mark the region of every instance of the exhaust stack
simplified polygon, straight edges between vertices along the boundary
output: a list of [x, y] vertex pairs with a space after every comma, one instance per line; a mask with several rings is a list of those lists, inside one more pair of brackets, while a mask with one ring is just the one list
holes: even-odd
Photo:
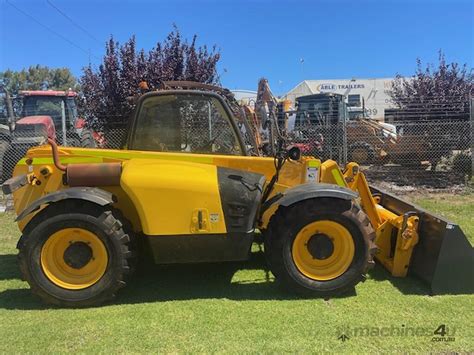
[[94, 187], [101, 186], [116, 186], [120, 185], [120, 179], [122, 170], [122, 166], [120, 162], [106, 163], [82, 164], [76, 164], [64, 165], [60, 162], [57, 144], [52, 139], [48, 139], [48, 143], [51, 144], [53, 160], [57, 169], [66, 173], [66, 182], [71, 187], [90, 186]]

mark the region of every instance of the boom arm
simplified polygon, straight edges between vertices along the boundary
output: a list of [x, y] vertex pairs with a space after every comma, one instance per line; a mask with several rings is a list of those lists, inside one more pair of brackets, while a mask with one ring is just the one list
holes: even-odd
[[360, 199], [360, 203], [376, 233], [375, 243], [379, 247], [379, 251], [376, 257], [394, 276], [403, 277], [407, 275], [413, 251], [419, 239], [418, 232], [419, 217], [417, 212], [411, 211], [401, 214], [397, 214], [385, 208], [380, 204], [380, 200], [377, 195], [372, 194], [364, 174], [361, 172], [357, 163], [348, 163], [343, 174], [335, 161], [329, 160], [322, 164], [321, 169], [321, 182], [336, 184], [349, 188], [358, 193]]

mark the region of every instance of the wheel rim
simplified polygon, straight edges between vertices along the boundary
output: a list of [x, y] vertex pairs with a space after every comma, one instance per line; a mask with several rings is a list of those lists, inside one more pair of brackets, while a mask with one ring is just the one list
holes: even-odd
[[344, 226], [336, 222], [327, 220], [322, 220], [308, 224], [299, 231], [293, 242], [292, 249], [292, 256], [296, 267], [302, 274], [309, 278], [320, 281], [325, 281], [335, 279], [344, 273], [349, 267], [354, 257], [355, 251], [354, 242], [350, 233]]
[[352, 159], [356, 162], [360, 163], [364, 163], [367, 162], [368, 158], [368, 154], [367, 149], [363, 148], [355, 148], [352, 152]]
[[63, 288], [73, 290], [83, 289], [91, 286], [97, 282], [104, 274], [107, 268], [108, 260], [108, 255], [104, 244], [99, 237], [90, 231], [80, 228], [66, 228], [56, 232], [50, 236], [44, 244], [41, 250], [41, 266], [44, 273], [48, 279], [56, 285]]

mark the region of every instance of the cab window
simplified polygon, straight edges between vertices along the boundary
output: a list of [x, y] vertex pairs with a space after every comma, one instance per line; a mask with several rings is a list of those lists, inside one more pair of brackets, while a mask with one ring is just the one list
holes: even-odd
[[242, 155], [239, 141], [230, 122], [230, 118], [220, 102], [216, 98], [204, 95], [186, 94], [173, 95], [163, 95], [151, 96], [143, 100], [136, 119], [134, 136], [132, 140], [132, 149], [154, 151], [234, 155]]

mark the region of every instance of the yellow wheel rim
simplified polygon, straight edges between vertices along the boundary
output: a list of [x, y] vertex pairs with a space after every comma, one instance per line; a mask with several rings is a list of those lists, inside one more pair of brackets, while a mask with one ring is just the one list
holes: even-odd
[[355, 148], [352, 153], [352, 159], [356, 162], [361, 163], [365, 163], [368, 159], [368, 153], [366, 149], [362, 148]]
[[349, 231], [342, 225], [336, 222], [327, 220], [321, 220], [309, 224], [302, 228], [298, 233], [293, 242], [292, 249], [292, 254], [293, 260], [298, 270], [307, 277], [319, 281], [325, 281], [335, 279], [344, 273], [349, 267], [354, 257], [355, 251], [354, 241]]
[[41, 266], [44, 273], [51, 282], [60, 287], [72, 290], [84, 289], [93, 285], [103, 276], [107, 268], [108, 260], [108, 255], [104, 244], [95, 234], [87, 230], [80, 228], [66, 228], [56, 232], [50, 236], [44, 244], [41, 251]]

